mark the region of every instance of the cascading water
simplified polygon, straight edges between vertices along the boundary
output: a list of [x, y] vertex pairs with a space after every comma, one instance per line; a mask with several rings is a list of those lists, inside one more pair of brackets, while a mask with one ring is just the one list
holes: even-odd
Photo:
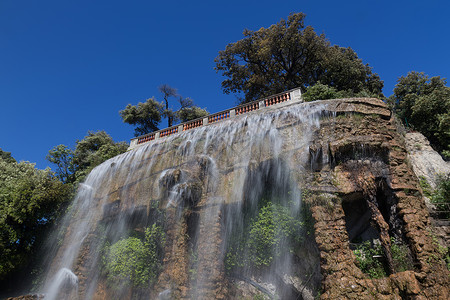
[[[305, 240], [301, 240], [304, 224], [301, 218], [301, 182], [304, 171], [309, 168], [309, 146], [324, 110], [323, 104], [299, 104], [235, 117], [229, 120], [187, 131], [164, 140], [146, 144], [109, 160], [94, 169], [80, 187], [77, 195], [64, 220], [60, 246], [55, 242], [55, 256], [50, 264], [45, 287], [46, 299], [122, 299], [149, 298], [170, 299], [175, 298], [210, 299], [218, 295], [231, 298], [237, 296], [229, 286], [233, 281], [236, 285], [245, 285], [244, 290], [257, 292], [272, 298], [310, 298], [312, 277], [319, 276], [317, 261], [309, 257], [302, 257], [302, 253], [312, 253], [304, 249]], [[141, 256], [131, 254], [133, 249], [147, 261], [153, 259], [150, 270], [138, 263]], [[131, 269], [121, 264], [124, 257], [134, 264]], [[151, 256], [147, 251], [152, 248]]]

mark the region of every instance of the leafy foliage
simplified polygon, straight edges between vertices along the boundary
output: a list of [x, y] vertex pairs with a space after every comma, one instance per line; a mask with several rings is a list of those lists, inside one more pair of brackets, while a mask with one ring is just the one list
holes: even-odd
[[154, 224], [146, 229], [144, 242], [136, 237], [130, 237], [122, 239], [115, 243], [107, 249], [104, 259], [104, 269], [109, 283], [113, 286], [120, 287], [124, 284], [130, 284], [136, 287], [145, 287], [155, 281], [160, 271], [162, 264], [162, 255], [165, 242], [165, 235], [161, 227]]
[[[376, 243], [372, 246], [369, 240], [359, 244], [354, 252], [359, 268], [371, 278], [380, 278], [388, 276], [383, 262], [384, 256], [382, 247], [380, 243]], [[400, 243], [393, 238], [391, 238], [391, 251], [395, 272], [401, 272], [413, 269], [412, 263], [408, 255], [409, 251], [407, 245]]]
[[50, 150], [47, 156], [47, 160], [56, 165], [57, 169], [56, 173], [62, 182], [67, 183], [75, 183], [83, 180], [88, 173], [95, 167], [105, 161], [119, 154], [124, 153], [127, 149], [129, 145], [125, 142], [116, 143], [105, 131], [89, 132], [83, 139], [76, 142], [75, 150], [72, 150], [64, 145], [59, 145]]
[[445, 211], [441, 217], [450, 218], [450, 174], [445, 175], [438, 175], [437, 185], [436, 189], [431, 193], [431, 201], [436, 205], [438, 210]]
[[317, 100], [323, 100], [340, 98], [338, 92], [335, 88], [319, 83], [316, 84], [308, 88], [306, 92], [303, 95], [303, 100], [307, 102]]
[[[164, 84], [158, 87], [163, 96], [163, 102], [161, 103], [154, 98], [147, 99], [146, 103], [139, 103], [135, 106], [128, 104], [124, 110], [118, 111], [124, 122], [135, 126], [135, 136], [143, 135], [160, 129], [158, 127], [163, 117], [167, 118], [169, 127], [173, 126], [178, 121], [184, 122], [205, 116], [209, 114], [206, 110], [198, 107], [193, 104], [193, 100], [189, 98], [184, 98], [178, 94], [176, 89], [166, 84]], [[171, 98], [175, 98], [178, 100], [180, 108], [178, 110], [174, 110], [170, 107], [169, 100]]]
[[450, 154], [450, 88], [446, 86], [446, 81], [438, 76], [429, 78], [425, 73], [413, 72], [399, 78], [393, 94], [389, 99], [390, 104], [401, 119], [407, 126], [419, 131], [427, 137], [433, 147], [444, 154]]
[[3, 151], [0, 147], [0, 159], [2, 159], [6, 162], [12, 163], [10, 162], [16, 162], [16, 160], [12, 157], [10, 152]]
[[125, 109], [119, 112], [124, 122], [135, 126], [135, 136], [142, 135], [154, 131], [159, 130], [158, 125], [161, 120], [161, 116], [164, 109], [161, 103], [157, 102], [155, 98], [148, 98], [144, 103], [140, 102], [135, 106], [128, 104]]
[[76, 170], [75, 166], [72, 162], [74, 156], [74, 152], [68, 147], [64, 145], [59, 145], [51, 149], [46, 157], [48, 161], [56, 165], [57, 167], [56, 173], [59, 179], [64, 183], [73, 182], [74, 180], [74, 174]]
[[379, 95], [371, 93], [366, 90], [362, 90], [356, 93], [351, 90], [342, 90], [338, 91], [336, 88], [320, 83], [316, 84], [307, 88], [306, 92], [303, 94], [303, 98], [306, 102], [310, 101], [319, 100], [336, 99], [340, 98], [361, 97], [379, 97]]
[[177, 119], [181, 122], [187, 122], [187, 121], [203, 117], [209, 115], [209, 112], [204, 109], [201, 108], [193, 105], [193, 100], [190, 98], [180, 98], [179, 100], [181, 108], [176, 112]]
[[215, 69], [227, 78], [222, 83], [222, 87], [225, 93], [244, 93], [244, 97], [240, 102], [247, 102], [298, 87], [305, 89], [319, 82], [334, 88], [338, 91], [343, 90], [358, 93], [364, 90], [371, 94], [382, 95], [383, 83], [377, 74], [372, 72], [371, 67], [363, 64], [361, 60], [351, 48], [332, 46], [323, 34], [318, 35], [311, 26], [304, 26], [305, 13], [292, 13], [286, 20], [282, 19], [278, 23], [266, 28], [262, 28], [257, 31], [243, 30], [244, 39], [228, 44], [215, 59], [216, 65]]
[[370, 241], [365, 241], [357, 246], [357, 248], [354, 252], [356, 256], [357, 262], [359, 267], [362, 271], [370, 276], [370, 278], [379, 278], [387, 276], [387, 274], [379, 257], [383, 257], [383, 252], [382, 248], [380, 244], [371, 246]]
[[423, 191], [423, 194], [427, 197], [431, 197], [432, 193], [433, 192], [431, 187], [427, 180], [424, 176], [419, 176], [419, 183]]
[[237, 267], [252, 266], [259, 267], [268, 266], [287, 249], [292, 252], [294, 251], [294, 246], [300, 243], [300, 234], [303, 223], [293, 216], [292, 216], [288, 208], [281, 205], [269, 202], [261, 208], [256, 218], [251, 220], [243, 236], [239, 237], [234, 236], [226, 255], [226, 266], [229, 270]]
[[301, 222], [290, 215], [289, 209], [278, 204], [271, 204], [262, 208], [257, 218], [253, 220], [250, 226], [248, 245], [249, 249], [251, 262], [257, 266], [264, 265], [268, 266], [272, 261], [274, 256], [280, 255], [281, 249], [289, 245], [289, 241], [300, 243], [300, 231], [302, 226]]
[[23, 162], [18, 163], [8, 155], [5, 159], [0, 157], [0, 274], [0, 280], [20, 268], [28, 265], [33, 254], [36, 253], [43, 240], [43, 236], [47, 229], [54, 223], [58, 216], [60, 205], [69, 199], [70, 189], [61, 183], [49, 169], [43, 170], [36, 169], [33, 163]]
[[399, 242], [393, 238], [391, 238], [391, 250], [392, 256], [394, 263], [394, 268], [396, 272], [402, 272], [407, 270], [411, 270], [413, 269], [413, 265], [411, 259], [408, 255], [409, 251], [407, 245], [404, 244]]

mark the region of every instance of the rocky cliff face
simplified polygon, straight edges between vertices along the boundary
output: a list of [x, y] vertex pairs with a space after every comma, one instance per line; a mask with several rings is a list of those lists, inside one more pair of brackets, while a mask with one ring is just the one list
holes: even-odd
[[[397, 132], [390, 112], [384, 103], [376, 99], [339, 99], [272, 108], [262, 112], [253, 112], [219, 124], [197, 129], [153, 143], [144, 145], [106, 162], [91, 173], [66, 220], [67, 227], [61, 247], [57, 249], [48, 276], [47, 293], [55, 299], [62, 295], [87, 299], [137, 298], [142, 299], [251, 299], [255, 297], [278, 297], [282, 299], [312, 299], [318, 295], [322, 299], [449, 299], [450, 274], [433, 239], [429, 217], [417, 178], [408, 164], [404, 137]], [[102, 269], [105, 245], [115, 244], [133, 231], [137, 237], [153, 224], [160, 224], [165, 234], [161, 267], [154, 280], [144, 286], [134, 287], [130, 284], [117, 289], [108, 281], [108, 275]], [[364, 242], [381, 251], [373, 256], [382, 270], [373, 277], [362, 264], [360, 253]], [[64, 282], [49, 292], [55, 275], [63, 267], [77, 276], [76, 287]], [[271, 234], [262, 241], [255, 238], [262, 228]], [[404, 255], [401, 266], [396, 249], [401, 246]], [[292, 230], [297, 225], [296, 220], [301, 220], [298, 231]], [[270, 212], [271, 219], [264, 218]]]

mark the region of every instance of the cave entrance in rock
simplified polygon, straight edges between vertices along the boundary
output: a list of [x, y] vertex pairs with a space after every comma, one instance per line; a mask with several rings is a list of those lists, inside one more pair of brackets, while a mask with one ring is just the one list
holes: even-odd
[[367, 241], [371, 241], [379, 239], [379, 232], [372, 226], [371, 221], [371, 213], [367, 204], [367, 203], [362, 194], [358, 193], [355, 193], [346, 198], [342, 203], [342, 207], [345, 213], [345, 217], [346, 227], [351, 247], [352, 249], [357, 244]]
[[358, 192], [345, 196], [342, 203], [345, 216], [346, 227], [349, 239], [350, 247], [354, 252], [361, 270], [372, 278], [378, 278], [402, 271], [413, 269], [411, 252], [403, 235], [403, 228], [401, 219], [397, 216], [397, 201], [385, 178], [375, 178], [375, 190], [369, 191], [365, 194]]

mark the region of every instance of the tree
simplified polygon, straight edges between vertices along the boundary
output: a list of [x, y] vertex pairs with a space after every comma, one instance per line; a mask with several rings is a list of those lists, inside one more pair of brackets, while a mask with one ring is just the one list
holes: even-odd
[[[166, 84], [157, 87], [163, 95], [163, 103], [156, 102], [155, 98], [148, 99], [145, 103], [139, 103], [135, 106], [128, 104], [124, 110], [118, 111], [124, 122], [135, 126], [135, 136], [143, 135], [157, 130], [162, 117], [168, 118], [168, 127], [172, 126], [179, 121], [184, 122], [205, 116], [209, 114], [206, 110], [195, 106], [191, 98], [184, 98], [178, 94], [176, 89]], [[170, 97], [179, 99], [178, 100], [180, 108], [178, 110], [174, 110], [170, 107], [169, 100]]]
[[297, 87], [306, 88], [320, 82], [338, 90], [347, 90], [357, 93], [365, 90], [371, 94], [382, 96], [383, 83], [377, 74], [372, 72], [371, 67], [364, 65], [352, 49], [332, 46], [323, 34], [317, 35], [312, 27], [304, 25], [305, 14], [301, 13], [292, 13], [287, 20], [283, 20], [267, 28], [262, 28], [257, 31], [243, 30], [244, 39], [231, 43], [215, 58], [216, 65], [215, 69], [227, 78], [222, 83], [222, 87], [225, 93], [245, 93], [240, 102], [247, 102]]
[[96, 132], [88, 131], [88, 133], [82, 140], [78, 140], [76, 143], [73, 162], [76, 167], [76, 172], [78, 177], [87, 175], [93, 168], [99, 165], [103, 162], [119, 154], [126, 152], [128, 145], [126, 142], [114, 142], [111, 136], [104, 131], [98, 131]]
[[135, 136], [142, 135], [154, 131], [159, 130], [158, 125], [161, 120], [161, 116], [163, 113], [164, 109], [162, 104], [158, 102], [153, 98], [149, 98], [143, 103], [140, 102], [135, 106], [128, 104], [124, 110], [118, 111], [124, 122], [135, 126]]
[[174, 97], [178, 96], [177, 93], [177, 89], [173, 88], [166, 84], [163, 84], [158, 87], [159, 91], [163, 94], [163, 97], [165, 105], [165, 109], [163, 112], [163, 116], [167, 118], [168, 120], [168, 127], [172, 127], [175, 117], [176, 119], [176, 115], [173, 110], [169, 108], [169, 100], [168, 102], [169, 97]]
[[437, 150], [448, 156], [450, 149], [450, 88], [446, 86], [446, 80], [438, 76], [430, 78], [426, 74], [413, 71], [404, 76], [400, 77], [394, 89], [394, 94], [389, 98], [390, 104], [395, 112], [406, 125], [410, 126], [419, 131], [427, 137], [433, 147]]
[[180, 108], [177, 112], [176, 110], [177, 119], [181, 121], [182, 122], [187, 122], [187, 121], [207, 116], [210, 113], [204, 109], [203, 109], [194, 105], [192, 99], [188, 97], [189, 98], [184, 98], [180, 96], [179, 98]]
[[47, 156], [47, 160], [56, 165], [58, 169], [56, 173], [59, 179], [64, 183], [74, 183], [79, 182], [96, 166], [109, 159], [126, 151], [128, 147], [127, 142], [114, 142], [112, 138], [104, 131], [99, 131], [95, 132], [89, 131], [87, 135], [81, 140], [77, 140], [76, 143], [75, 150], [72, 150], [64, 145], [59, 145], [50, 150]]
[[16, 162], [16, 160], [12, 157], [10, 152], [3, 151], [0, 147], [0, 158], [4, 160], [4, 161], [11, 162]]
[[44, 239], [44, 234], [56, 220], [60, 212], [60, 206], [70, 198], [70, 188], [57, 179], [50, 169], [38, 170], [33, 164], [26, 162], [17, 163], [16, 161], [0, 158], [0, 275], [0, 281], [29, 265]]
[[74, 152], [70, 148], [66, 146], [61, 144], [61, 145], [56, 146], [52, 149], [51, 149], [46, 157], [47, 160], [57, 166], [56, 174], [60, 181], [64, 183], [74, 182], [75, 165], [73, 163]]

